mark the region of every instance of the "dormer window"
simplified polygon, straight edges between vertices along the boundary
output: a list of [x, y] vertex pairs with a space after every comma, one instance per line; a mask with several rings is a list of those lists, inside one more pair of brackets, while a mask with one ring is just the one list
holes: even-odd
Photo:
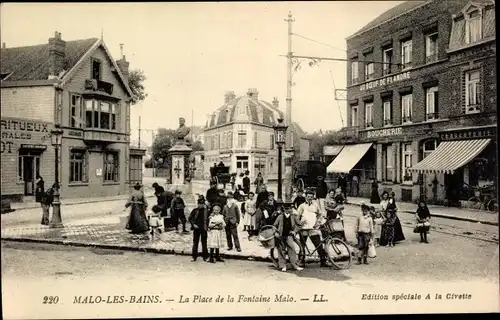
[[101, 80], [101, 63], [99, 60], [93, 59], [92, 62], [92, 79], [99, 80]]
[[482, 37], [482, 24], [481, 22], [482, 18], [480, 10], [475, 10], [466, 14], [466, 43], [469, 44], [479, 41]]

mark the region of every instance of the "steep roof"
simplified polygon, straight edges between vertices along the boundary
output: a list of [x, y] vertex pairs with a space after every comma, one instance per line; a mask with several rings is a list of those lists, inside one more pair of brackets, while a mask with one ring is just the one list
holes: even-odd
[[[7, 79], [10, 81], [37, 80], [47, 80], [49, 75], [49, 43], [39, 45], [19, 47], [9, 48], [2, 48], [0, 51], [0, 66], [2, 74], [12, 73]], [[99, 39], [94, 38], [80, 40], [66, 41], [66, 52], [64, 70], [69, 71]]]
[[396, 17], [404, 14], [428, 2], [435, 1], [433, 0], [412, 0], [410, 1], [406, 1], [386, 11], [367, 24], [352, 35], [348, 39], [358, 35], [375, 27], [378, 25], [388, 21]]

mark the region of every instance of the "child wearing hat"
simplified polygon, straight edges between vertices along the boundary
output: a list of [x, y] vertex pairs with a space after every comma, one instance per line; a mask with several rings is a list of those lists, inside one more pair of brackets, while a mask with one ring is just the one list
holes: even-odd
[[175, 228], [177, 232], [178, 230], [178, 225], [180, 219], [183, 228], [182, 232], [188, 232], [186, 229], [186, 218], [184, 210], [186, 206], [184, 201], [181, 196], [182, 192], [180, 190], [176, 190], [175, 192], [175, 196], [171, 203], [171, 210], [173, 218], [175, 222]]
[[356, 219], [355, 230], [357, 236], [359, 253], [358, 251], [358, 264], [369, 264], [367, 260], [368, 254], [369, 244], [374, 230], [373, 226], [373, 222], [372, 218], [370, 214], [370, 208], [366, 204], [362, 203], [361, 208], [363, 214]]
[[217, 261], [224, 262], [220, 257], [220, 248], [224, 245], [223, 238], [223, 231], [226, 225], [224, 221], [224, 217], [221, 212], [221, 206], [217, 203], [212, 206], [212, 213], [209, 219], [208, 228], [208, 247], [210, 251], [209, 256], [209, 262], [214, 263]]
[[278, 233], [277, 235], [280, 240], [278, 244], [278, 254], [279, 266], [283, 272], [287, 272], [286, 259], [285, 254], [289, 256], [292, 268], [299, 271], [303, 269], [298, 264], [298, 258], [296, 250], [294, 250], [295, 244], [293, 240], [294, 233], [298, 231], [300, 223], [296, 215], [293, 214], [293, 207], [292, 203], [284, 203], [284, 212], [280, 212], [275, 221], [274, 226]]

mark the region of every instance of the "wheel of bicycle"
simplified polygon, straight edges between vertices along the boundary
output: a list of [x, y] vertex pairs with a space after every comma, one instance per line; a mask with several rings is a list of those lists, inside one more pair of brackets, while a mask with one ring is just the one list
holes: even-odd
[[296, 183], [296, 186], [298, 190], [300, 190], [304, 191], [305, 187], [305, 184], [302, 178], [299, 178]]
[[[300, 261], [304, 254], [303, 253], [303, 249], [301, 244], [299, 240], [295, 237], [293, 237], [294, 247], [294, 249], [297, 255], [299, 261]], [[278, 251], [277, 253], [278, 248], [276, 247], [270, 250], [270, 257], [274, 266], [279, 268], [278, 257]], [[287, 262], [290, 262], [289, 257], [287, 257]]]
[[347, 269], [351, 266], [352, 260], [351, 251], [348, 245], [343, 241], [337, 238], [330, 238], [325, 244], [325, 250], [330, 261], [336, 269]]
[[475, 209], [480, 210], [482, 206], [482, 204], [481, 200], [477, 197], [473, 196], [467, 200], [467, 208], [471, 209]]
[[488, 202], [487, 206], [487, 210], [495, 212], [498, 212], [498, 203], [496, 199], [492, 199]]

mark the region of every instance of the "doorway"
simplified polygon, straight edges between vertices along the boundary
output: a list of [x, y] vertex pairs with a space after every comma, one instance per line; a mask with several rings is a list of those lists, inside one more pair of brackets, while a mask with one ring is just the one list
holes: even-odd
[[39, 153], [27, 152], [21, 152], [19, 156], [19, 178], [24, 184], [24, 196], [31, 196], [35, 195], [36, 185], [35, 187], [36, 179], [40, 172], [40, 160], [41, 156]]
[[248, 160], [248, 156], [237, 156], [236, 159], [236, 172], [239, 176], [240, 173], [243, 173], [248, 170], [249, 165], [248, 167], [249, 162]]
[[463, 188], [464, 175], [463, 168], [460, 168], [452, 174], [445, 174], [445, 179], [446, 197], [448, 206], [453, 207], [460, 207], [460, 195]]

